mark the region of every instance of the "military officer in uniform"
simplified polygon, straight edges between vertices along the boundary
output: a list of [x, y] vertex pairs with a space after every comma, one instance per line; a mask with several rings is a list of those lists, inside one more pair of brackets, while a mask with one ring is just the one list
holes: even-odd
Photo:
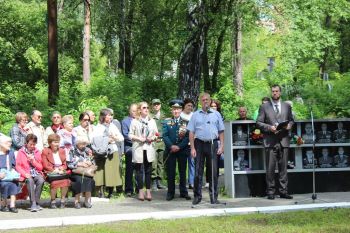
[[343, 123], [342, 122], [338, 122], [337, 125], [337, 129], [333, 131], [333, 138], [336, 143], [345, 143], [347, 140], [347, 129], [346, 131], [343, 127]]
[[186, 186], [186, 178], [187, 158], [188, 154], [186, 151], [189, 141], [188, 133], [186, 127], [187, 122], [180, 117], [181, 111], [182, 111], [183, 103], [181, 100], [172, 100], [169, 105], [171, 106], [172, 118], [167, 119], [164, 121], [162, 134], [165, 147], [165, 153], [168, 157], [167, 156], [166, 168], [167, 174], [168, 190], [166, 200], [170, 201], [174, 198], [175, 190], [176, 161], [178, 163], [178, 167], [180, 179], [180, 197], [189, 200], [191, 199], [189, 195]]
[[331, 132], [327, 130], [327, 125], [326, 123], [322, 123], [321, 127], [321, 131], [320, 131], [317, 133], [318, 143], [329, 143], [331, 142], [332, 134]]
[[333, 161], [332, 157], [329, 156], [329, 149], [327, 148], [323, 148], [322, 150], [322, 154], [319, 158], [319, 163], [321, 168], [328, 168], [332, 167]]
[[[162, 189], [166, 188], [162, 185], [161, 181], [163, 176], [164, 170], [164, 164], [165, 158], [164, 149], [164, 144], [162, 140], [162, 137], [158, 137], [157, 141], [155, 142], [155, 146], [156, 154], [155, 159], [152, 164], [152, 189], [153, 191], [157, 191], [158, 189]], [[160, 135], [162, 135], [162, 123], [165, 118], [165, 116], [161, 110], [161, 101], [158, 99], [153, 99], [152, 102], [152, 107], [153, 109], [151, 117], [155, 120], [158, 130]]]

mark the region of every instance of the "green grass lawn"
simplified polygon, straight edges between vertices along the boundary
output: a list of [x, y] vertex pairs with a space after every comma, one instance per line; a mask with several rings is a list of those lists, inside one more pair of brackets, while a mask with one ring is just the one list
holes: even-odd
[[281, 232], [283, 233], [294, 232], [298, 233], [307, 232], [319, 233], [324, 232], [338, 233], [342, 232], [346, 233], [350, 232], [350, 209], [330, 209], [324, 210], [301, 212], [294, 212], [271, 214], [258, 214], [240, 215], [220, 217], [208, 217], [168, 220], [160, 220], [128, 221], [104, 224], [72, 226], [65, 227], [28, 229], [20, 231], [16, 230], [16, 232], [57, 232], [72, 232], [76, 233], [97, 232], [138, 232], [142, 233], [153, 232], [172, 232], [176, 233], [183, 232], [196, 232], [200, 233], [207, 232], [215, 233], [228, 232], [247, 232], [251, 233], [268, 232]]

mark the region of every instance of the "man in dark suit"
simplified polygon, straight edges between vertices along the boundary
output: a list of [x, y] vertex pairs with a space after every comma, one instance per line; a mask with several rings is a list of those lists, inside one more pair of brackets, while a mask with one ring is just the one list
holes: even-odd
[[[279, 193], [281, 198], [292, 199], [293, 197], [289, 195], [287, 190], [288, 182], [287, 172], [288, 154], [290, 144], [289, 131], [292, 127], [294, 122], [292, 114], [291, 106], [280, 99], [281, 95], [281, 88], [278, 84], [271, 87], [272, 97], [271, 101], [267, 102], [260, 107], [257, 121], [257, 125], [262, 131], [264, 135], [264, 143], [266, 158], [266, 172], [267, 194], [267, 198], [271, 200], [275, 198], [275, 191], [276, 187], [275, 182], [275, 173], [276, 161], [278, 165], [279, 181]], [[281, 129], [277, 126], [284, 121], [290, 121], [287, 125]]]
[[164, 143], [166, 148], [165, 152], [168, 156], [166, 163], [168, 190], [166, 200], [169, 201], [174, 198], [175, 190], [175, 182], [176, 166], [176, 162], [178, 162], [178, 166], [180, 181], [180, 197], [189, 200], [191, 199], [188, 194], [188, 191], [186, 185], [186, 169], [188, 153], [185, 152], [188, 147], [189, 139], [187, 130], [186, 129], [187, 122], [183, 120], [180, 116], [182, 109], [183, 102], [179, 100], [174, 100], [170, 102], [172, 118], [168, 119], [165, 119], [163, 126], [162, 134]]

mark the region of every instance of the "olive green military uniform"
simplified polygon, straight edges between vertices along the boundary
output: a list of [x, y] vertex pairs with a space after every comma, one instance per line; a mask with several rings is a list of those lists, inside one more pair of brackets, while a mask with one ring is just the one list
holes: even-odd
[[152, 180], [162, 180], [164, 171], [164, 160], [165, 162], [164, 154], [165, 146], [163, 142], [162, 135], [163, 122], [165, 118], [164, 114], [161, 111], [159, 119], [154, 115], [150, 116], [156, 121], [157, 128], [160, 136], [158, 141], [155, 143], [155, 147], [156, 153], [155, 159], [152, 164], [152, 177], [151, 175]]

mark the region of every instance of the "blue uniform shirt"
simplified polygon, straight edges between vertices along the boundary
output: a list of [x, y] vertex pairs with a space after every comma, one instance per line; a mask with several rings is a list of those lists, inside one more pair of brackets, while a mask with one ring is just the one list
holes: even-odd
[[193, 133], [194, 133], [196, 138], [204, 141], [208, 141], [214, 139], [218, 139], [219, 135], [220, 132], [224, 131], [224, 126], [221, 114], [220, 113], [216, 111], [211, 109], [207, 112], [206, 112], [201, 109], [195, 112], [192, 116], [187, 126], [187, 129]]

